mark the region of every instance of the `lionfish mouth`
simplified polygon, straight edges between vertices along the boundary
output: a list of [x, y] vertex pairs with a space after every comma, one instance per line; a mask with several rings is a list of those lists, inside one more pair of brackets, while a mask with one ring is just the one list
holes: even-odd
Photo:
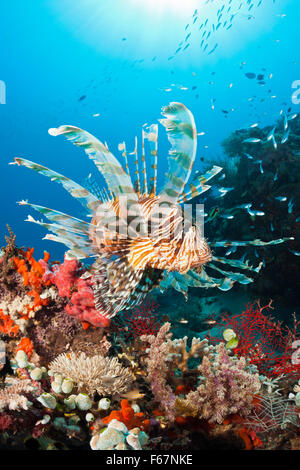
[[[165, 129], [171, 146], [168, 157], [168, 170], [162, 190], [157, 191], [158, 145], [158, 123], [142, 129], [142, 155], [138, 156], [138, 142], [136, 137], [134, 151], [128, 154], [125, 142], [118, 144], [125, 166], [109, 151], [108, 146], [80, 128], [68, 125], [48, 130], [51, 135], [64, 135], [74, 144], [83, 149], [105, 179], [106, 187], [101, 190], [90, 190], [62, 175], [43, 166], [21, 158], [16, 158], [14, 163], [28, 167], [50, 178], [61, 185], [84, 206], [91, 221], [87, 222], [55, 210], [21, 201], [20, 205], [28, 205], [48, 219], [51, 223], [36, 220], [30, 215], [27, 220], [41, 225], [52, 233], [44, 238], [62, 243], [68, 247], [65, 257], [82, 259], [96, 256], [92, 269], [94, 283], [95, 305], [101, 315], [111, 318], [123, 309], [128, 309], [141, 302], [150, 291], [158, 287], [162, 292], [171, 286], [186, 295], [189, 287], [217, 287], [222, 290], [229, 290], [235, 282], [246, 284], [254, 280], [235, 269], [258, 273], [262, 264], [255, 268], [242, 260], [213, 256], [210, 248], [257, 246], [281, 243], [289, 238], [264, 242], [260, 240], [233, 242], [228, 241], [206, 242], [203, 233], [203, 210], [199, 211], [199, 220], [192, 217], [192, 200], [210, 189], [207, 182], [224, 170], [216, 165], [200, 176], [196, 174], [191, 180], [192, 168], [195, 160], [197, 143], [197, 131], [192, 113], [182, 103], [171, 103], [162, 109], [163, 118], [159, 121]], [[207, 273], [206, 268], [222, 275], [217, 277]], [[224, 271], [224, 265], [230, 265], [230, 271]], [[150, 155], [146, 162], [146, 146]], [[218, 188], [222, 196], [226, 188]], [[133, 165], [134, 170], [131, 178], [130, 169]], [[151, 169], [147, 178], [147, 166]]]

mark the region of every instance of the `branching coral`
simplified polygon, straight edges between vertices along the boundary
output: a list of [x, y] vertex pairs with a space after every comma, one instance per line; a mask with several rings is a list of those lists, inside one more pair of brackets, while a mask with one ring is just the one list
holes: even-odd
[[152, 392], [155, 398], [160, 404], [165, 413], [167, 418], [171, 421], [175, 420], [176, 412], [175, 406], [176, 398], [175, 392], [167, 382], [169, 374], [170, 364], [172, 365], [172, 369], [180, 371], [180, 373], [189, 372], [188, 362], [192, 357], [198, 359], [205, 354], [210, 354], [210, 350], [207, 345], [207, 340], [200, 340], [197, 338], [193, 338], [191, 348], [187, 350], [187, 337], [181, 339], [171, 340], [172, 335], [169, 331], [171, 324], [166, 322], [160, 329], [156, 336], [152, 335], [142, 336], [141, 340], [149, 343], [150, 345], [146, 362], [148, 374], [147, 380], [150, 383]]
[[2, 283], [9, 288], [14, 286], [15, 282], [14, 277], [12, 274], [12, 263], [9, 261], [16, 255], [17, 249], [15, 243], [16, 237], [8, 225], [7, 226], [8, 231], [10, 236], [4, 236], [7, 244], [5, 248], [4, 246], [1, 251], [0, 266], [0, 283]]
[[[7, 265], [5, 269], [14, 274], [14, 280], [15, 284], [13, 289], [12, 283], [7, 287], [4, 283], [1, 285], [0, 312], [0, 332], [10, 336], [15, 336], [20, 332], [25, 332], [27, 325], [29, 319], [34, 317], [36, 312], [48, 304], [49, 300], [48, 290], [42, 279], [44, 271], [43, 267], [33, 258], [33, 248], [26, 251], [21, 250], [14, 247], [13, 251], [7, 247], [6, 252], [14, 253], [13, 257], [6, 261]], [[2, 272], [4, 268], [4, 257], [2, 263]], [[45, 251], [45, 259], [48, 259], [48, 255]]]
[[89, 357], [84, 353], [79, 354], [72, 353], [68, 354], [61, 354], [52, 362], [49, 367], [52, 372], [60, 374], [65, 377], [71, 379], [77, 386], [78, 390], [92, 394], [96, 391], [102, 396], [120, 394], [126, 392], [131, 386], [133, 381], [133, 377], [129, 369], [122, 367], [115, 357], [111, 358], [98, 355]]
[[[253, 397], [259, 390], [261, 385], [258, 374], [250, 371], [244, 358], [236, 358], [230, 356], [223, 343], [219, 343], [216, 347], [208, 346], [207, 340], [193, 339], [190, 351], [187, 347], [187, 338], [171, 341], [171, 334], [168, 332], [171, 324], [165, 323], [156, 336], [148, 336], [140, 338], [149, 342], [150, 347], [146, 361], [148, 372], [148, 380], [151, 385], [152, 393], [169, 420], [173, 421], [177, 415], [203, 418], [211, 422], [222, 423], [225, 417], [236, 412], [245, 417], [250, 411], [253, 403]], [[170, 384], [170, 372], [175, 370], [182, 374], [196, 372], [200, 383], [196, 389], [188, 393], [184, 398], [181, 393], [177, 399]], [[189, 370], [188, 362], [191, 357], [201, 359], [200, 365], [195, 370]]]
[[215, 357], [211, 359], [204, 355], [202, 362], [198, 368], [200, 375], [200, 384], [195, 391], [190, 392], [182, 402], [178, 399], [179, 407], [185, 405], [188, 409], [192, 410], [192, 415], [200, 417], [212, 422], [222, 423], [225, 418], [231, 414], [239, 414], [242, 416], [246, 416], [250, 413], [253, 406], [253, 396], [259, 392], [261, 385], [258, 373], [251, 373], [247, 368], [247, 364], [244, 358], [237, 358], [229, 356], [223, 343], [219, 343], [215, 349]]
[[136, 307], [129, 313], [125, 311], [122, 316], [116, 317], [115, 322], [121, 329], [125, 329], [128, 331], [128, 335], [132, 335], [134, 338], [138, 338], [144, 335], [156, 335], [161, 325], [159, 321], [157, 313], [158, 305], [153, 299], [147, 299], [140, 304]]
[[160, 329], [156, 336], [152, 335], [148, 336], [142, 336], [141, 341], [147, 341], [150, 345], [148, 356], [146, 363], [147, 363], [148, 375], [147, 379], [151, 385], [151, 390], [157, 402], [158, 400], [167, 417], [172, 422], [175, 418], [175, 408], [174, 408], [176, 397], [171, 388], [167, 383], [167, 377], [169, 369], [168, 366], [167, 361], [169, 353], [169, 341], [172, 335], [169, 331], [170, 327], [170, 323], [165, 323]]

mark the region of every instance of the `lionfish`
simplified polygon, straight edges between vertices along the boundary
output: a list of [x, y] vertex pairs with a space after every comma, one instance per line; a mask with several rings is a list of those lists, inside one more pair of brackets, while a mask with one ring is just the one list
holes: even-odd
[[[248, 261], [230, 259], [215, 255], [212, 250], [228, 247], [262, 246], [283, 243], [287, 238], [265, 242], [257, 239], [252, 241], [209, 241], [204, 238], [202, 227], [191, 215], [185, 230], [181, 229], [183, 222], [182, 205], [210, 189], [207, 182], [222, 171], [221, 167], [215, 166], [201, 175], [197, 175], [189, 182], [196, 155], [197, 133], [193, 115], [183, 104], [172, 102], [161, 110], [164, 118], [159, 121], [166, 130], [170, 146], [168, 157], [168, 170], [163, 188], [157, 192], [158, 123], [142, 128], [142, 156], [138, 156], [138, 142], [136, 137], [134, 151], [129, 155], [134, 155], [134, 178], [130, 174], [128, 156], [125, 142], [118, 145], [124, 159], [124, 167], [103, 143], [87, 132], [77, 127], [66, 125], [48, 130], [49, 134], [54, 136], [63, 135], [75, 145], [82, 148], [94, 163], [108, 185], [98, 194], [62, 175], [45, 167], [22, 158], [16, 158], [14, 163], [25, 166], [50, 178], [61, 185], [86, 208], [90, 223], [58, 211], [24, 201], [18, 204], [30, 206], [48, 219], [50, 223], [28, 216], [28, 221], [37, 223], [52, 233], [46, 235], [45, 239], [62, 243], [68, 247], [66, 258], [84, 259], [95, 257], [91, 270], [96, 307], [99, 312], [99, 325], [102, 317], [111, 318], [124, 309], [128, 309], [140, 303], [151, 290], [159, 287], [162, 292], [171, 287], [187, 296], [188, 287], [217, 287], [224, 291], [229, 290], [235, 282], [246, 284], [253, 281], [248, 272], [259, 272], [262, 263], [257, 267], [250, 266]], [[145, 148], [150, 149], [150, 179], [147, 175]], [[224, 270], [224, 265], [229, 265], [229, 270]], [[220, 273], [218, 278], [212, 272]]]

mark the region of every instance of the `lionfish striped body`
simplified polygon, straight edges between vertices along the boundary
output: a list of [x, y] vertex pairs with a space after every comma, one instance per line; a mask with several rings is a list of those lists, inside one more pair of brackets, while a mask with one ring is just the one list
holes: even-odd
[[[157, 194], [157, 159], [158, 125], [154, 124], [142, 131], [141, 173], [139, 169], [138, 146], [136, 137], [134, 151], [129, 155], [134, 155], [135, 179], [131, 179], [125, 142], [118, 145], [124, 159], [124, 168], [104, 144], [87, 132], [71, 125], [48, 130], [51, 135], [64, 135], [74, 144], [84, 149], [88, 156], [93, 161], [104, 178], [107, 186], [99, 196], [60, 174], [22, 158], [16, 158], [15, 163], [26, 166], [49, 177], [60, 184], [87, 209], [91, 222], [87, 222], [57, 211], [23, 201], [19, 204], [29, 205], [47, 218], [51, 223], [36, 220], [29, 216], [27, 220], [41, 225], [51, 232], [45, 238], [65, 244], [69, 249], [65, 257], [81, 259], [92, 257], [96, 258], [91, 270], [94, 281], [95, 304], [100, 314], [110, 318], [119, 312], [141, 302], [150, 290], [158, 287], [163, 291], [170, 286], [186, 295], [189, 287], [217, 287], [223, 290], [229, 290], [235, 282], [246, 284], [254, 280], [240, 272], [224, 271], [220, 266], [226, 264], [237, 269], [258, 272], [261, 266], [254, 268], [245, 261], [216, 257], [212, 254], [211, 248], [230, 246], [264, 245], [282, 243], [285, 239], [263, 242], [259, 240], [249, 241], [207, 243], [201, 227], [190, 214], [187, 218], [182, 212], [182, 204], [207, 191], [211, 186], [205, 184], [223, 170], [216, 165], [204, 174], [195, 178], [188, 184], [196, 155], [197, 133], [193, 115], [182, 103], [172, 103], [161, 111], [164, 117], [160, 122], [165, 127], [171, 147], [168, 158], [168, 170], [165, 183], [161, 191]], [[151, 173], [148, 182], [145, 152], [146, 143], [150, 150]], [[222, 278], [215, 278], [207, 273], [207, 268], [222, 274]]]

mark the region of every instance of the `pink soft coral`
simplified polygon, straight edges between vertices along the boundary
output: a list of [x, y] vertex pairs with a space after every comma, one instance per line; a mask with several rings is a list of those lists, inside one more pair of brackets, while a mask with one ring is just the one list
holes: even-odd
[[44, 260], [39, 260], [40, 264], [44, 267], [45, 271], [43, 278], [43, 282], [50, 281], [58, 288], [59, 296], [70, 298], [71, 292], [71, 288], [76, 284], [80, 270], [80, 266], [77, 260], [66, 260], [65, 258], [64, 263], [60, 264], [55, 264], [50, 270], [47, 264]]
[[72, 316], [77, 318], [82, 321], [86, 321], [90, 323], [95, 326], [101, 327], [105, 327], [109, 325], [110, 321], [109, 319], [102, 315], [96, 310], [94, 300], [94, 296], [93, 291], [91, 285], [91, 281], [88, 280], [78, 279], [76, 284], [77, 288], [77, 292], [74, 292], [71, 297], [71, 306], [70, 304], [66, 306], [65, 311]]
[[45, 270], [43, 281], [50, 281], [57, 287], [59, 296], [68, 298], [71, 302], [66, 306], [65, 311], [70, 315], [77, 318], [78, 320], [88, 322], [97, 327], [107, 327], [111, 321], [97, 311], [95, 307], [93, 290], [92, 289], [92, 283], [90, 279], [82, 279], [81, 277], [83, 270], [80, 264], [77, 260], [67, 260], [65, 259], [63, 264], [55, 265], [50, 269], [47, 263], [43, 260], [38, 261], [41, 263]]

